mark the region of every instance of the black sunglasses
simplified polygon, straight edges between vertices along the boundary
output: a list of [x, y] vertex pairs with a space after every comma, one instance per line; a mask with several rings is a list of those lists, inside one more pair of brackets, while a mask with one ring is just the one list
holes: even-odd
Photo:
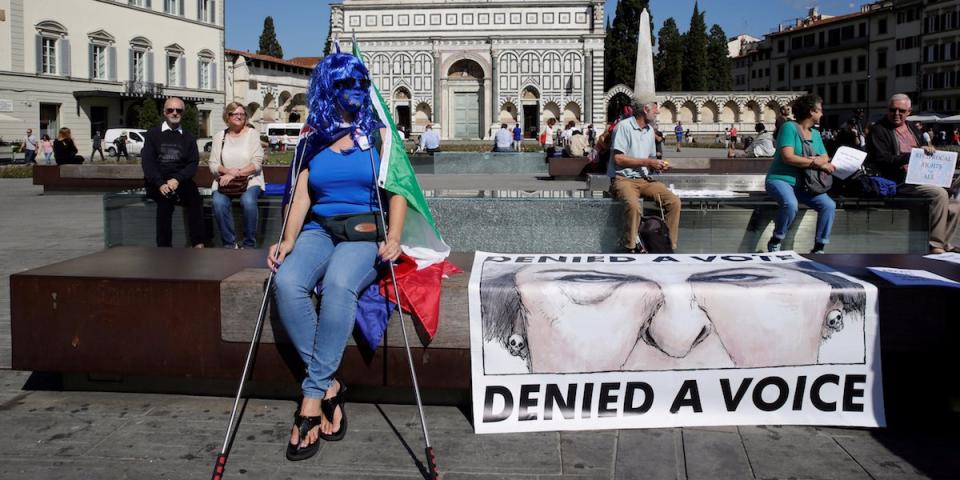
[[345, 78], [334, 81], [333, 86], [338, 89], [344, 89], [359, 88], [364, 90], [369, 88], [370, 84], [369, 80], [365, 78], [360, 79], [354, 78]]
[[184, 109], [180, 108], [166, 108], [165, 110], [166, 114], [170, 114], [174, 113], [181, 114], [183, 113]]
[[891, 113], [899, 113], [903, 115], [905, 115], [911, 111], [907, 109], [888, 108], [890, 109], [887, 110]]

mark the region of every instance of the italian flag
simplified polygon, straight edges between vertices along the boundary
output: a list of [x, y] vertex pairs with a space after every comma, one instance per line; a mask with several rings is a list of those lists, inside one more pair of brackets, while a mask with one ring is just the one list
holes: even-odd
[[[372, 81], [370, 87], [370, 96], [373, 107], [380, 119], [387, 126], [388, 134], [382, 140], [381, 164], [378, 177], [378, 182], [380, 187], [394, 194], [403, 196], [407, 200], [408, 210], [404, 226], [401, 244], [404, 253], [415, 261], [419, 270], [444, 261], [450, 252], [450, 248], [443, 240], [437, 228], [404, 147], [403, 140], [399, 133], [389, 107]], [[359, 44], [354, 38], [352, 55], [362, 60]]]
[[[428, 341], [434, 337], [439, 325], [440, 292], [442, 279], [452, 274], [461, 273], [460, 269], [446, 260], [451, 248], [443, 241], [418, 182], [389, 108], [376, 86], [371, 81], [370, 96], [373, 107], [381, 121], [388, 129], [387, 135], [382, 140], [381, 164], [378, 176], [378, 186], [394, 194], [403, 196], [407, 200], [408, 210], [405, 219], [401, 241], [403, 253], [395, 268], [400, 296], [399, 301], [388, 276], [381, 279], [378, 293], [416, 318], [422, 326], [421, 337]], [[369, 318], [364, 321], [358, 313], [358, 323], [372, 349], [377, 347], [388, 320], [380, 315], [377, 322]], [[358, 43], [354, 37], [352, 54], [362, 61]]]

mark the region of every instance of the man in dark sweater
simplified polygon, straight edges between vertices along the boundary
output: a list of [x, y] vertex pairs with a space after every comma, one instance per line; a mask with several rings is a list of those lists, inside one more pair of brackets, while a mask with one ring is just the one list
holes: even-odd
[[179, 203], [187, 212], [187, 229], [191, 246], [201, 249], [204, 245], [204, 228], [202, 216], [202, 199], [193, 178], [198, 166], [199, 154], [195, 138], [180, 126], [185, 104], [180, 98], [172, 97], [167, 99], [164, 105], [164, 123], [148, 131], [145, 135], [145, 141], [141, 153], [147, 196], [157, 203], [156, 230], [156, 242], [159, 247], [172, 247], [172, 218], [175, 205]]
[[[928, 156], [936, 152], [934, 147], [925, 145], [919, 131], [905, 119], [911, 114], [911, 100], [906, 94], [896, 94], [890, 99], [886, 116], [872, 126], [867, 137], [867, 156], [864, 166], [877, 172], [883, 177], [898, 183], [896, 195], [919, 197], [930, 200], [929, 213], [930, 218], [929, 253], [960, 252], [960, 246], [952, 246], [949, 241], [956, 231], [960, 217], [960, 201], [950, 197], [948, 190], [942, 187], [930, 185], [917, 185], [904, 183], [912, 149], [921, 147]], [[959, 184], [955, 180], [952, 187], [954, 195]]]

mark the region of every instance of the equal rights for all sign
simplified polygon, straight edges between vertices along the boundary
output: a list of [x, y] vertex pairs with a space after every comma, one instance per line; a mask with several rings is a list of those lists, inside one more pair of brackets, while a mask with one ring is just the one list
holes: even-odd
[[790, 252], [773, 254], [693, 255], [502, 254], [477, 252], [469, 285], [473, 411], [476, 433], [716, 425], [783, 424], [882, 426], [885, 422], [881, 387], [876, 287]]

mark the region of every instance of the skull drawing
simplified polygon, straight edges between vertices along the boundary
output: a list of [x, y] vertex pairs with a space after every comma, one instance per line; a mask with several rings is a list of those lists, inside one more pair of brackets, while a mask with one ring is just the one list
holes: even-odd
[[508, 342], [507, 347], [510, 354], [514, 356], [518, 356], [525, 359], [527, 355], [527, 351], [526, 347], [525, 340], [521, 335], [517, 334], [513, 334], [508, 338]]

